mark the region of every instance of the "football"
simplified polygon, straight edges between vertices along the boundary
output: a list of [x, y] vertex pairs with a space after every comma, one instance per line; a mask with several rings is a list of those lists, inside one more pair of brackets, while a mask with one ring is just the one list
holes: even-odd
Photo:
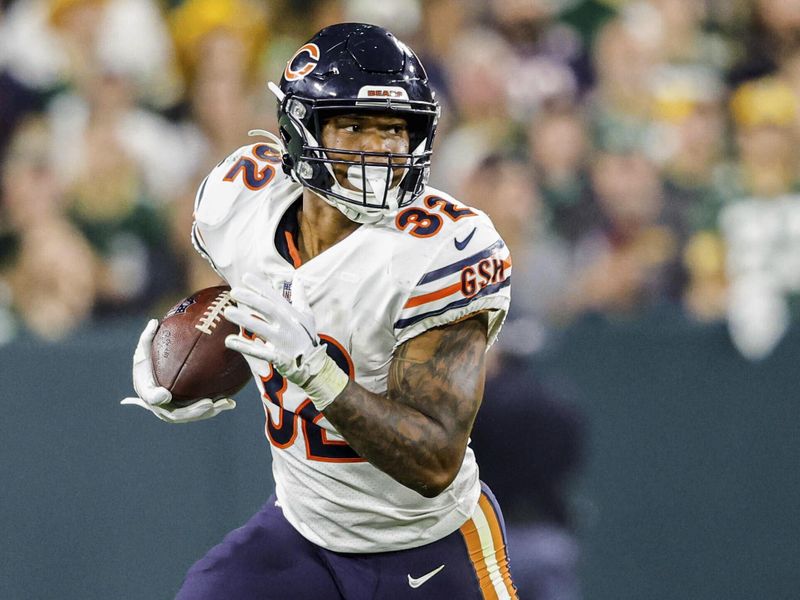
[[248, 364], [242, 355], [225, 347], [224, 342], [227, 335], [239, 332], [238, 327], [224, 319], [222, 314], [225, 308], [233, 302], [227, 286], [217, 286], [200, 290], [181, 301], [168, 311], [161, 321], [152, 343], [152, 364], [157, 383], [171, 391], [173, 404], [183, 407], [205, 398], [217, 399], [231, 396], [240, 390], [250, 380], [251, 374]]

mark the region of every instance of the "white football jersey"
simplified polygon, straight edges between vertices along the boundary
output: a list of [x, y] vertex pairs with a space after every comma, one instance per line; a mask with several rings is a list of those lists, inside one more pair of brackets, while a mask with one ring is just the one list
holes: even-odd
[[[326, 251], [301, 265], [293, 240], [297, 230], [296, 207], [304, 188], [283, 173], [279, 158], [266, 143], [242, 147], [217, 166], [203, 182], [197, 194], [193, 238], [197, 248], [231, 286], [241, 285], [245, 272], [260, 272], [288, 288], [296, 272], [301, 275], [322, 341], [326, 341], [329, 355], [362, 386], [376, 394], [386, 394], [389, 368], [395, 347], [425, 331], [486, 309], [489, 313], [489, 341], [495, 340], [510, 304], [510, 252], [485, 214], [457, 204], [451, 197], [429, 187], [414, 203], [376, 225], [365, 224]], [[472, 515], [480, 493], [477, 463], [469, 447], [455, 481], [439, 496], [429, 499], [402, 485], [357, 455], [298, 387], [285, 380], [264, 361], [250, 360], [266, 415], [266, 434], [271, 443], [276, 493], [286, 517], [305, 538], [322, 547], [339, 552], [366, 553], [407, 549], [436, 541], [457, 529]]]

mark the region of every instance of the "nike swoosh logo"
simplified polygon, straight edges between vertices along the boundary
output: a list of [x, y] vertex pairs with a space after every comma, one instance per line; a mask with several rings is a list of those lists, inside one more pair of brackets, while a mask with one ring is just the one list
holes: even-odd
[[459, 241], [459, 240], [454, 238], [454, 243], [457, 250], [462, 251], [469, 243], [475, 233], [477, 228], [473, 228], [473, 229], [470, 233], [463, 241]]
[[428, 573], [418, 578], [413, 578], [409, 573], [408, 578], [408, 583], [410, 587], [415, 589], [418, 588], [428, 581], [442, 570], [443, 570], [445, 566], [444, 564], [439, 567]]

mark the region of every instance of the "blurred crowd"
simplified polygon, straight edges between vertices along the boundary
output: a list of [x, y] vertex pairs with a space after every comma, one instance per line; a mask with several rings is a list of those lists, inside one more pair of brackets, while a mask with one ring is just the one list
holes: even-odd
[[551, 331], [589, 313], [622, 319], [666, 309], [700, 322], [726, 321], [738, 350], [752, 359], [766, 356], [779, 342], [797, 309], [800, 267], [800, 201], [795, 194], [800, 172], [794, 150], [800, 131], [800, 0], [325, 0], [1, 0], [0, 5], [0, 343], [24, 332], [56, 340], [89, 320], [154, 311], [187, 291], [216, 282], [216, 277], [192, 249], [188, 236], [194, 190], [210, 167], [246, 141], [249, 128], [275, 129], [274, 103], [265, 88], [297, 46], [319, 28], [334, 21], [357, 20], [386, 25], [419, 52], [443, 106], [431, 183], [488, 212], [511, 247], [515, 264], [513, 321], [501, 343], [508, 352], [525, 355], [543, 348]]

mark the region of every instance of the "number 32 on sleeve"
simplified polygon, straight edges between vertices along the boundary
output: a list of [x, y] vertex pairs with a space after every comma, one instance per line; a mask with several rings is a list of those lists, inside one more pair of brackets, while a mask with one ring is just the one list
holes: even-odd
[[423, 203], [429, 210], [416, 207], [407, 208], [399, 213], [395, 220], [396, 227], [403, 231], [407, 231], [413, 236], [423, 238], [432, 237], [440, 231], [443, 221], [440, 215], [432, 211], [436, 210], [454, 222], [466, 217], [476, 216], [477, 213], [466, 207], [460, 207], [438, 196], [432, 195], [425, 198]]
[[[252, 156], [243, 156], [236, 161], [223, 178], [225, 182], [233, 182], [241, 174], [244, 185], [249, 189], [255, 191], [261, 189], [271, 182], [275, 174], [275, 165], [279, 163], [281, 159], [275, 151], [266, 144], [259, 144], [252, 149]], [[265, 162], [264, 167], [260, 166], [260, 162]]]

